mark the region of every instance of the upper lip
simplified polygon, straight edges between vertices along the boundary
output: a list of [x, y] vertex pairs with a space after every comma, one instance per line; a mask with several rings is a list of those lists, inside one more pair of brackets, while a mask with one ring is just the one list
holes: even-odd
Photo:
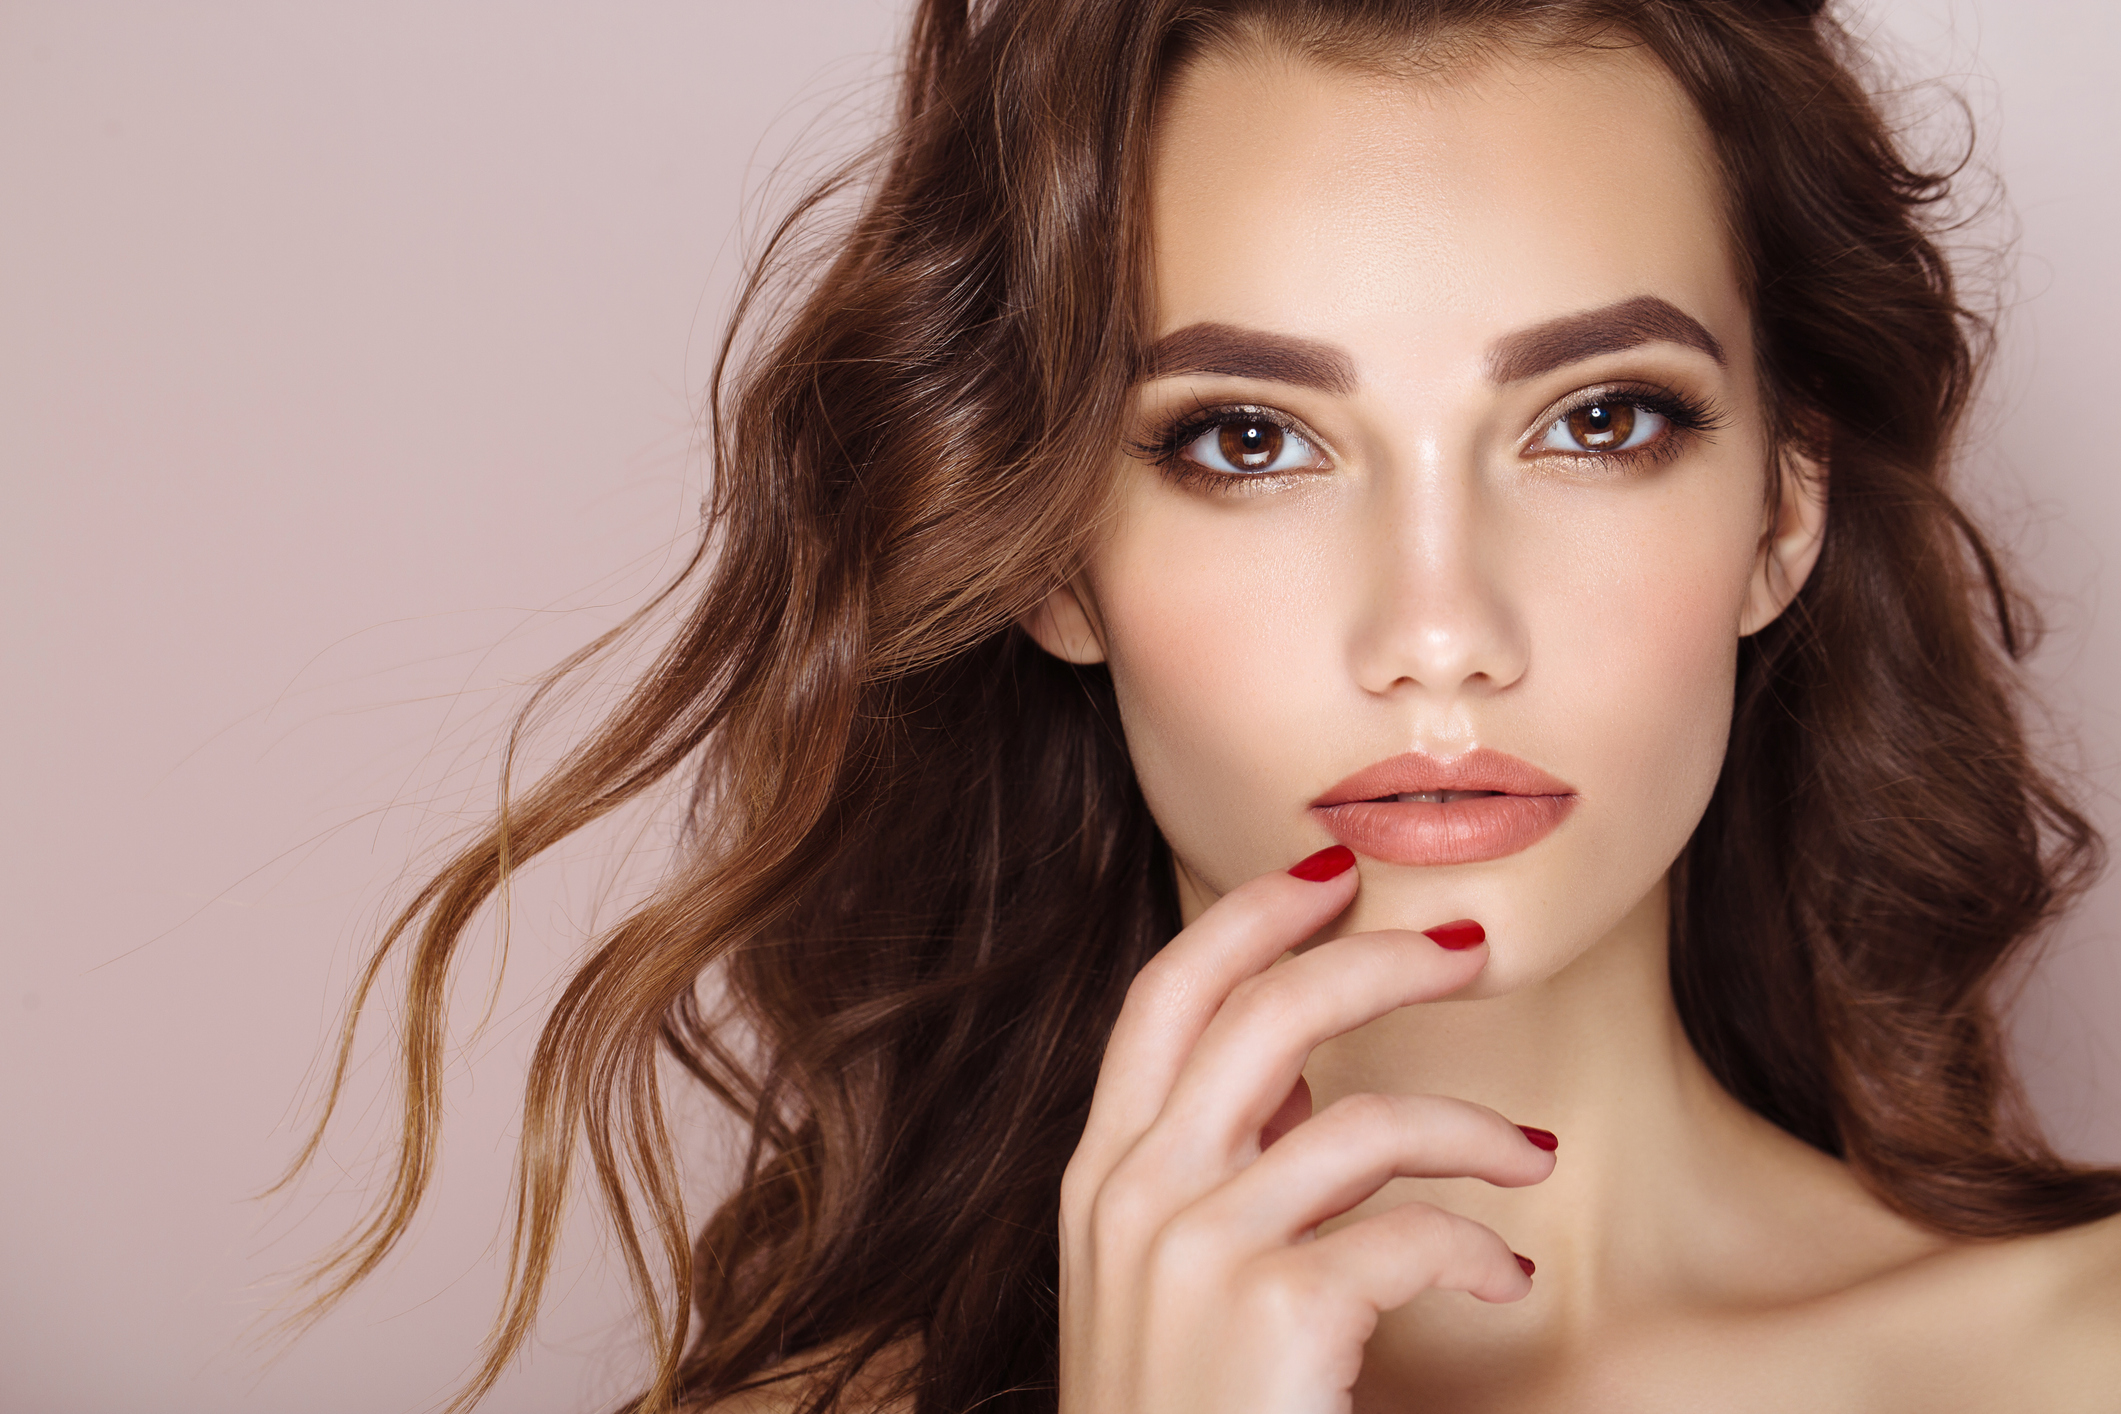
[[1520, 758], [1490, 748], [1475, 748], [1447, 760], [1418, 752], [1405, 753], [1370, 765], [1334, 785], [1313, 802], [1313, 809], [1384, 799], [1403, 794], [1449, 791], [1484, 791], [1523, 796], [1575, 795], [1573, 788]]

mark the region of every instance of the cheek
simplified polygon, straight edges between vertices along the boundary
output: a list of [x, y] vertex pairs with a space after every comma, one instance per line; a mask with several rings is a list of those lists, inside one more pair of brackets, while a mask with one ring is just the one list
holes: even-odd
[[1705, 532], [1701, 519], [1687, 518], [1678, 526], [1638, 525], [1609, 542], [1614, 553], [1563, 564], [1551, 588], [1531, 605], [1545, 682], [1529, 683], [1555, 747], [1577, 762], [1579, 789], [1625, 819], [1624, 835], [1641, 833], [1658, 874], [1685, 841], [1713, 789], [1727, 742], [1736, 664], [1736, 626], [1747, 583], [1748, 547], [1743, 534]]
[[1342, 722], [1332, 687], [1344, 675], [1333, 630], [1335, 615], [1322, 567], [1329, 558], [1332, 528], [1312, 517], [1247, 515], [1247, 509], [1165, 503], [1130, 513], [1102, 555], [1093, 578], [1129, 748], [1145, 797], [1173, 851], [1195, 877], [1219, 894], [1316, 846], [1303, 829], [1303, 808], [1329, 780], [1309, 781], [1307, 770]]
[[[1532, 647], [1514, 711], [1493, 718], [1579, 791], [1579, 806], [1562, 830], [1524, 857], [1519, 871], [1497, 870], [1493, 882], [1507, 887], [1451, 901], [1473, 917], [1481, 907], [1506, 920], [1518, 945], [1498, 954], [1492, 985], [1503, 989], [1556, 971], [1615, 926], [1659, 883], [1689, 839], [1713, 793], [1727, 748], [1737, 661], [1737, 626], [1748, 588], [1758, 529], [1741, 496], [1697, 496], [1612, 505], [1606, 514], [1569, 519], [1574, 535], [1550, 538], [1528, 565], [1518, 597]], [[1373, 914], [1359, 926], [1379, 926], [1392, 920]], [[1403, 902], [1435, 908], [1412, 892]]]
[[1522, 854], [1484, 864], [1426, 869], [1371, 865], [1344, 929], [1426, 925], [1448, 917], [1478, 917], [1518, 944], [1496, 954], [1498, 986], [1553, 972], [1625, 916], [1663, 875], [1697, 823], [1719, 773], [1730, 720], [1737, 636], [1759, 525], [1735, 479], [1701, 475], [1667, 490], [1578, 487], [1488, 498], [1465, 531], [1482, 542], [1464, 581], [1441, 585], [1437, 596], [1522, 636], [1522, 674], [1513, 681], [1458, 691], [1444, 704], [1405, 683], [1382, 694], [1357, 681], [1355, 644], [1388, 618], [1410, 637], [1431, 627], [1432, 602], [1368, 555], [1363, 509], [1330, 500], [1209, 506], [1175, 496], [1146, 496], [1129, 505], [1090, 573], [1131, 755], [1150, 807], [1184, 870], [1214, 895], [1330, 842], [1308, 804], [1349, 773], [1412, 747], [1491, 746], [1529, 759], [1577, 788], [1579, 805], [1560, 831]]

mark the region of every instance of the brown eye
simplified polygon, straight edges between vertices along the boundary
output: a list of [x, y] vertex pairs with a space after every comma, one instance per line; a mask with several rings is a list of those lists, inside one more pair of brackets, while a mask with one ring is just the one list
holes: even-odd
[[1231, 477], [1257, 477], [1323, 469], [1323, 458], [1304, 435], [1267, 417], [1250, 414], [1248, 410], [1235, 410], [1205, 425], [1185, 443], [1180, 459], [1208, 472]]
[[1569, 433], [1580, 446], [1590, 450], [1605, 450], [1627, 443], [1634, 428], [1636, 411], [1631, 405], [1599, 403], [1575, 410], [1565, 416]]
[[1217, 446], [1226, 462], [1238, 469], [1252, 471], [1272, 465], [1280, 455], [1285, 441], [1284, 429], [1272, 423], [1257, 421], [1224, 423], [1217, 431]]
[[1670, 420], [1664, 415], [1638, 403], [1600, 400], [1582, 406], [1556, 417], [1537, 446], [1538, 450], [1573, 454], [1626, 452], [1649, 445], [1670, 429]]

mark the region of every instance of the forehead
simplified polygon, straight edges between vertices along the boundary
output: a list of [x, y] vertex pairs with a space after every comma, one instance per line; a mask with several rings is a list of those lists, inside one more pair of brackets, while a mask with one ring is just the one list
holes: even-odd
[[1353, 71], [1258, 45], [1204, 55], [1177, 76], [1161, 117], [1151, 183], [1153, 262], [1159, 331], [1204, 320], [1267, 328], [1341, 342], [1363, 363], [1387, 342], [1399, 358], [1454, 358], [1508, 328], [1637, 296], [1657, 294], [1716, 327], [1742, 328], [1744, 316], [1709, 138], [1687, 98], [1658, 62], [1637, 47], [1534, 56], [1502, 52], [1412, 79]]

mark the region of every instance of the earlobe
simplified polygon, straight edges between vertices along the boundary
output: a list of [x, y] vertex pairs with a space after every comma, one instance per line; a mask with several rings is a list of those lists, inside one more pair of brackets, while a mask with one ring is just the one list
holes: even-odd
[[1045, 651], [1064, 661], [1079, 665], [1102, 663], [1106, 655], [1097, 627], [1073, 584], [1062, 584], [1051, 591], [1038, 607], [1023, 616], [1018, 622]]
[[1761, 543], [1738, 631], [1741, 637], [1757, 633], [1776, 620], [1795, 598], [1817, 563], [1825, 538], [1829, 470], [1824, 463], [1794, 451], [1784, 453], [1778, 504]]

